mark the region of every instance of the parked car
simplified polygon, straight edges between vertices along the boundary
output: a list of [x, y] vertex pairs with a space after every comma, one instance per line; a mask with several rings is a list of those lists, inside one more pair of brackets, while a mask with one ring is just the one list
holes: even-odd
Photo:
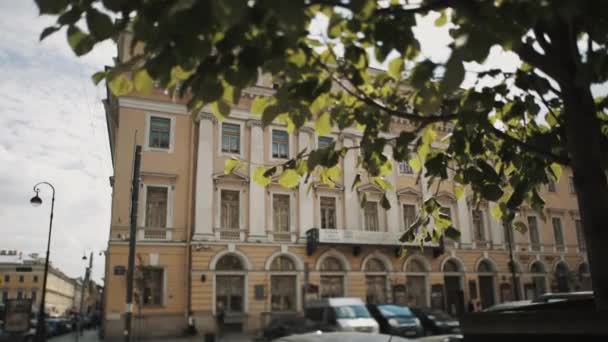
[[375, 319], [370, 314], [362, 300], [358, 298], [328, 298], [308, 303], [305, 312], [305, 317], [311, 320], [319, 325], [319, 329], [326, 332], [337, 331], [350, 331], [372, 333], [379, 333], [379, 326]]
[[324, 333], [320, 332], [318, 333], [313, 333], [288, 336], [273, 341], [276, 342], [404, 342], [413, 341], [401, 337], [382, 334], [375, 334], [352, 332], [336, 332]]
[[562, 301], [570, 300], [589, 299], [593, 299], [594, 295], [593, 291], [581, 291], [579, 292], [553, 293], [546, 293], [539, 296], [532, 300], [533, 303], [546, 303]]
[[412, 312], [408, 307], [389, 304], [381, 305], [368, 304], [367, 308], [370, 313], [378, 323], [380, 328], [380, 333], [407, 337], [417, 337], [423, 335], [423, 328], [420, 321]]
[[509, 311], [510, 310], [516, 309], [525, 306], [534, 305], [531, 300], [522, 300], [520, 301], [513, 301], [497, 304], [483, 310], [483, 312]]
[[287, 315], [283, 316], [274, 317], [269, 324], [263, 329], [263, 335], [265, 339], [270, 340], [295, 334], [301, 334], [313, 332], [319, 330], [319, 324], [300, 315]]
[[411, 308], [411, 310], [421, 322], [424, 330], [425, 335], [455, 334], [461, 334], [460, 324], [458, 320], [446, 313], [438, 309], [422, 308]]

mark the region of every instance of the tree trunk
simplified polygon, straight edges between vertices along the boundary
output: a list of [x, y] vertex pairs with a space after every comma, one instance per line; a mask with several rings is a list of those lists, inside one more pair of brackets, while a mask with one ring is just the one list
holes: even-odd
[[567, 149], [569, 153], [583, 229], [588, 248], [588, 256], [595, 298], [596, 308], [601, 311], [608, 311], [608, 256], [608, 200], [608, 182], [601, 163], [602, 153], [600, 143], [601, 133], [593, 99], [589, 86], [577, 84], [574, 76], [569, 82], [561, 82], [560, 86], [562, 89], [566, 122], [565, 128], [567, 144]]

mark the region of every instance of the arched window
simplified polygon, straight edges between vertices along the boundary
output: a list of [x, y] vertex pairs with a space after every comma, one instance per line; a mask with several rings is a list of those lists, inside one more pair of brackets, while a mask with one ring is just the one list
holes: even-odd
[[238, 256], [234, 255], [225, 255], [217, 262], [216, 266], [216, 270], [219, 271], [239, 271], [244, 270], [244, 268], [241, 260]]
[[462, 270], [458, 262], [452, 259], [446, 261], [443, 267], [443, 272], [461, 272]]
[[543, 265], [539, 262], [538, 261], [533, 263], [530, 269], [531, 269], [531, 273], [545, 273], [545, 269]]
[[386, 268], [383, 262], [375, 258], [368, 260], [366, 264], [365, 271], [370, 272], [386, 272]]
[[586, 263], [581, 263], [578, 269], [578, 278], [580, 283], [579, 285], [579, 289], [585, 291], [589, 291], [592, 289], [591, 278], [589, 267], [590, 266]]
[[273, 260], [271, 265], [270, 268], [271, 271], [293, 271], [296, 269], [294, 263], [289, 257], [285, 256], [278, 256]]
[[479, 273], [490, 273], [495, 272], [493, 265], [487, 260], [483, 260], [479, 263], [477, 271]]
[[540, 261], [535, 261], [530, 268], [530, 272], [534, 274], [532, 278], [532, 284], [526, 286], [526, 299], [532, 299], [546, 292], [546, 273], [544, 265]]
[[323, 261], [320, 268], [322, 270], [320, 271], [341, 272], [345, 270], [341, 261], [334, 257], [328, 257], [323, 260]]
[[569, 292], [570, 290], [569, 270], [566, 264], [561, 262], [556, 265], [555, 274], [555, 280], [557, 281], [556, 288], [556, 292]]
[[420, 260], [419, 260], [414, 259], [410, 260], [406, 268], [406, 272], [413, 273], [421, 273], [426, 272], [426, 270], [423, 264]]

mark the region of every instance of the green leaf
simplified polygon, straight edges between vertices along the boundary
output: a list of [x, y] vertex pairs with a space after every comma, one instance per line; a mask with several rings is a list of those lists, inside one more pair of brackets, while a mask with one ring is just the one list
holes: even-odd
[[287, 60], [291, 63], [295, 64], [298, 67], [303, 67], [306, 63], [306, 55], [302, 49], [298, 49], [295, 53], [293, 53], [289, 56]]
[[387, 159], [380, 167], [380, 176], [386, 176], [391, 174], [393, 170], [393, 161]]
[[154, 82], [148, 73], [146, 69], [139, 69], [134, 75], [134, 83], [135, 89], [139, 92], [146, 94], [151, 92], [154, 86]]
[[497, 185], [495, 184], [485, 184], [482, 189], [481, 192], [484, 198], [489, 201], [497, 201], [502, 197], [503, 193], [502, 189]]
[[238, 159], [230, 158], [225, 161], [224, 172], [224, 174], [228, 175], [233, 173], [238, 166], [239, 166], [240, 162]]
[[454, 189], [454, 194], [457, 200], [463, 198], [465, 191], [465, 189], [463, 185], [459, 184], [457, 184]]
[[68, 5], [69, 1], [67, 0], [35, 0], [35, 1], [39, 8], [40, 14], [58, 14], [62, 12]]
[[550, 164], [550, 168], [552, 172], [555, 177], [555, 181], [559, 181], [560, 178], [562, 173], [562, 168], [559, 164], [555, 163]]
[[270, 103], [271, 98], [263, 96], [257, 96], [254, 100], [251, 106], [251, 111], [253, 114], [262, 115], [262, 114], [266, 108]]
[[451, 223], [451, 220], [445, 218], [441, 216], [443, 215], [435, 215], [433, 216], [434, 220], [434, 226], [439, 229], [442, 230], [446, 229]]
[[386, 194], [384, 194], [381, 200], [381, 205], [383, 209], [388, 210], [391, 208], [391, 205], [388, 199]]
[[257, 166], [254, 170], [252, 178], [254, 182], [260, 186], [265, 187], [271, 183], [272, 179], [270, 176], [265, 176], [266, 171], [267, 172], [265, 168], [261, 166]]
[[315, 123], [315, 129], [319, 135], [323, 136], [327, 135], [331, 133], [332, 126], [331, 121], [331, 117], [329, 113], [325, 112], [318, 117]]
[[434, 23], [436, 27], [440, 27], [445, 25], [447, 22], [447, 17], [446, 12], [445, 10], [440, 12], [440, 16], [436, 19]]
[[288, 169], [283, 172], [279, 178], [279, 184], [284, 187], [289, 188], [293, 188], [297, 186], [298, 186], [300, 180], [300, 176], [296, 171], [292, 169]]
[[110, 37], [114, 32], [114, 26], [109, 16], [99, 11], [94, 8], [90, 8], [87, 12], [86, 19], [89, 30], [94, 38], [95, 38], [99, 41], [104, 40]]
[[413, 170], [413, 171], [417, 173], [420, 172], [422, 165], [422, 163], [418, 155], [417, 154], [413, 154], [409, 160], [408, 162], [411, 167]]
[[458, 89], [462, 83], [464, 79], [465, 75], [465, 71], [464, 66], [462, 60], [458, 56], [453, 53], [451, 57], [446, 65], [446, 70], [442, 79], [440, 89], [443, 94], [450, 93]]
[[377, 185], [383, 190], [388, 190], [393, 191], [394, 189], [393, 185], [382, 177], [373, 177], [373, 182]]
[[400, 55], [399, 57], [395, 58], [389, 63], [388, 68], [388, 75], [392, 77], [393, 79], [398, 80], [401, 78], [401, 74], [403, 70], [404, 63], [403, 59]]
[[115, 96], [122, 96], [128, 94], [133, 91], [133, 83], [126, 75], [121, 73], [117, 75], [110, 79], [108, 83], [109, 88]]
[[517, 221], [513, 223], [513, 226], [514, 230], [518, 232], [523, 234], [527, 232], [527, 226], [524, 222], [520, 221]]
[[84, 33], [75, 25], [70, 25], [67, 31], [67, 37], [69, 45], [77, 56], [81, 56], [89, 52], [93, 47], [95, 43], [91, 36]]
[[454, 241], [458, 241], [460, 239], [461, 233], [459, 230], [452, 226], [450, 226], [445, 230], [444, 234], [446, 237]]
[[332, 167], [331, 167], [326, 170], [326, 174], [331, 180], [336, 181], [340, 179], [341, 177], [341, 170], [339, 166], [337, 165]]
[[501, 220], [504, 214], [502, 208], [499, 204], [495, 204], [497, 205], [492, 206], [491, 211], [490, 209], [492, 217], [499, 221]]
[[96, 72], [96, 73], [92, 75], [92, 80], [96, 86], [99, 82], [101, 82], [101, 80], [105, 79], [107, 75], [107, 72], [103, 71], [99, 71], [101, 72]]
[[230, 106], [224, 100], [220, 100], [211, 104], [210, 108], [215, 117], [219, 120], [222, 120], [227, 117], [230, 113]]
[[57, 26], [51, 26], [44, 29], [39, 38], [39, 41], [41, 41], [45, 39], [46, 37], [59, 30], [61, 28]]

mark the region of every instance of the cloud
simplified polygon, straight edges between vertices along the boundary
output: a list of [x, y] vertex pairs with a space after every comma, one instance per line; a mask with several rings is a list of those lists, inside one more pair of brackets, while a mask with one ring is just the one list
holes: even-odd
[[[101, 44], [89, 55], [77, 59], [65, 41], [65, 32], [59, 32], [41, 43], [37, 39], [42, 29], [54, 21], [49, 17], [40, 17], [33, 1], [0, 2], [0, 12], [4, 14], [0, 26], [0, 72], [3, 76], [0, 81], [0, 213], [3, 236], [9, 237], [2, 240], [0, 249], [16, 249], [28, 253], [34, 252], [45, 254], [51, 195], [50, 188], [41, 187], [40, 195], [44, 202], [41, 207], [34, 208], [29, 204], [33, 185], [40, 181], [49, 181], [56, 187], [56, 197], [51, 254], [51, 261], [70, 276], [82, 276], [85, 265], [81, 258], [85, 252], [104, 250], [107, 246], [110, 216], [111, 194], [108, 179], [112, 172], [103, 108], [101, 101], [105, 94], [104, 85], [94, 86], [90, 80], [90, 74], [111, 64], [116, 52], [112, 43]], [[104, 258], [96, 255], [94, 266], [94, 278], [100, 281], [104, 271]]]

